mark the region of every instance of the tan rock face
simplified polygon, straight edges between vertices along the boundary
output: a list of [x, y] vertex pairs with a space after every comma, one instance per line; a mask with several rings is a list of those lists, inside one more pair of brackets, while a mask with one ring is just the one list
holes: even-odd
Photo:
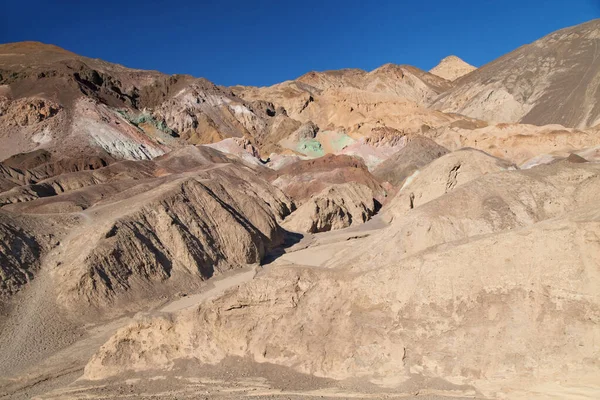
[[443, 155], [426, 164], [420, 169], [414, 168], [402, 183], [399, 193], [391, 201], [384, 214], [390, 218], [407, 213], [406, 212], [454, 190], [455, 188], [488, 174], [504, 171], [518, 169], [515, 165], [500, 159], [491, 156], [481, 151], [467, 148]]
[[374, 93], [383, 93], [397, 96], [421, 105], [427, 105], [437, 95], [450, 87], [448, 82], [415, 67], [391, 64], [386, 64], [370, 72], [354, 69], [319, 72], [311, 72], [298, 78], [297, 82], [308, 85], [319, 90], [323, 90], [339, 88], [354, 88]]
[[439, 145], [430, 139], [419, 135], [412, 135], [407, 138], [405, 146], [391, 156], [376, 167], [373, 171], [373, 175], [381, 182], [386, 182], [397, 187], [401, 187], [405, 180], [415, 172], [415, 171], [447, 153], [447, 149]]
[[582, 164], [565, 161], [555, 164], [536, 167], [529, 170], [512, 170], [510, 165], [489, 162], [481, 166], [464, 163], [466, 183], [461, 184], [461, 168], [449, 170], [441, 181], [427, 179], [436, 163], [441, 163], [452, 153], [437, 160], [424, 169], [423, 180], [416, 176], [413, 189], [409, 183], [391, 202], [383, 214], [393, 218], [395, 229], [382, 233], [380, 242], [371, 249], [376, 256], [360, 257], [363, 262], [377, 264], [378, 260], [387, 257], [405, 257], [431, 247], [504, 231], [518, 229], [549, 219], [558, 217], [574, 209], [592, 204], [591, 196], [599, 189], [599, 166], [595, 164]]
[[59, 105], [48, 100], [37, 98], [28, 98], [15, 101], [11, 101], [7, 99], [0, 100], [0, 124], [11, 126], [9, 125], [26, 126], [36, 124], [54, 116], [62, 109]]
[[[92, 232], [87, 233], [86, 246], [82, 248], [76, 239], [72, 244], [73, 248], [79, 247], [79, 256], [56, 272], [66, 282], [59, 295], [59, 303], [71, 306], [80, 304], [82, 300], [93, 305], [102, 305], [120, 295], [128, 293], [144, 297], [149, 295], [149, 285], [159, 285], [167, 280], [179, 281], [179, 287], [186, 287], [185, 281], [201, 281], [226, 270], [260, 262], [269, 246], [279, 244], [282, 240], [282, 234], [271, 211], [265, 203], [248, 198], [249, 194], [232, 187], [226, 190], [228, 175], [218, 173], [221, 183], [202, 182], [199, 178], [187, 178], [168, 184], [169, 189], [161, 187], [144, 195], [152, 199], [133, 206], [132, 213], [110, 217]], [[157, 198], [156, 191], [162, 192]]]
[[372, 191], [368, 187], [355, 183], [347, 183], [329, 187], [312, 197], [288, 217], [283, 223], [283, 227], [291, 231], [316, 233], [345, 228], [350, 226], [364, 223], [375, 213], [375, 204]]
[[[598, 351], [590, 341], [598, 332], [596, 319], [600, 305], [598, 294], [598, 214], [591, 198], [600, 190], [597, 166], [561, 163], [551, 166], [537, 167], [527, 172], [511, 171], [485, 175], [411, 211], [415, 217], [399, 218], [378, 234], [366, 238], [354, 252], [333, 260], [326, 269], [275, 268], [240, 289], [172, 319], [145, 320], [122, 329], [97, 352], [85, 369], [85, 377], [95, 379], [113, 376], [127, 370], [159, 370], [173, 366], [174, 360], [187, 357], [214, 364], [228, 355], [248, 356], [257, 361], [275, 363], [308, 373], [340, 379], [361, 376], [377, 382], [399, 383], [412, 374], [466, 384], [490, 397], [506, 395], [517, 389], [531, 389], [533, 385], [567, 377], [574, 382], [588, 382], [600, 372], [594, 361]], [[407, 239], [418, 235], [417, 246], [405, 253]], [[453, 235], [439, 237], [441, 225]], [[491, 191], [492, 187], [511, 188], [511, 192]], [[408, 226], [414, 231], [411, 237], [403, 234]]]
[[0, 212], [0, 298], [6, 299], [10, 295], [14, 294], [24, 285], [31, 281], [41, 266], [41, 259], [52, 247], [56, 246], [57, 241], [54, 235], [54, 231], [48, 223], [42, 219], [32, 218], [25, 216], [19, 216], [4, 212]]
[[476, 148], [497, 157], [503, 158], [521, 166], [533, 165], [544, 162], [544, 158], [551, 157], [566, 158], [571, 152], [580, 153], [593, 160], [595, 156], [593, 152], [600, 144], [600, 137], [595, 129], [581, 130], [555, 125], [540, 126], [521, 124], [497, 124], [482, 127], [450, 126], [440, 129], [428, 131], [425, 135], [431, 138], [441, 145], [451, 150], [456, 150], [466, 147]]
[[441, 60], [441, 62], [435, 67], [429, 71], [432, 74], [440, 77], [450, 81], [454, 81], [463, 76], [468, 74], [473, 71], [477, 69], [477, 68], [465, 62], [459, 58], [451, 55]]
[[211, 149], [190, 147], [176, 151], [155, 161], [119, 162], [100, 169], [63, 174], [28, 185], [17, 186], [2, 194], [2, 202], [14, 212], [30, 215], [47, 214], [57, 219], [57, 226], [49, 231], [67, 232], [58, 248], [44, 259], [41, 252], [49, 246], [35, 232], [11, 217], [5, 226], [4, 244], [10, 248], [23, 248], [22, 253], [7, 252], [6, 267], [10, 269], [2, 278], [2, 284], [9, 294], [32, 278], [37, 268], [43, 267], [62, 283], [57, 291], [58, 305], [76, 312], [84, 305], [102, 308], [123, 298], [134, 301], [151, 298], [154, 293], [178, 287], [196, 287], [205, 279], [230, 269], [260, 262], [268, 249], [282, 242], [283, 232], [277, 222], [291, 212], [292, 204], [283, 193], [262, 179], [258, 170], [252, 170], [242, 162]]
[[423, 125], [434, 127], [444, 126], [463, 118], [457, 115], [450, 115], [439, 113], [427, 108], [440, 94], [451, 88], [451, 83], [444, 79], [410, 66], [387, 64], [369, 72], [358, 70], [345, 70], [308, 73], [293, 81], [289, 81], [263, 88], [237, 86], [232, 89], [238, 96], [248, 101], [265, 99], [285, 109], [290, 117], [304, 123], [312, 121], [322, 130], [330, 130], [341, 128], [351, 134], [368, 136], [373, 128], [389, 127], [408, 132], [419, 132]]
[[[413, 100], [411, 95], [389, 91], [381, 91], [371, 88], [358, 88], [354, 86], [326, 86], [323, 90], [287, 82], [272, 87], [264, 88], [238, 88], [234, 89], [239, 96], [248, 100], [263, 98], [285, 108], [290, 117], [304, 123], [311, 121], [318, 125], [322, 130], [342, 128], [351, 134], [368, 135], [372, 129], [386, 126], [403, 131], [419, 132], [424, 124], [433, 127], [444, 126], [463, 118], [457, 115], [449, 115], [429, 109]], [[427, 87], [425, 83], [420, 82], [423, 86]], [[299, 87], [308, 91], [298, 89]]]

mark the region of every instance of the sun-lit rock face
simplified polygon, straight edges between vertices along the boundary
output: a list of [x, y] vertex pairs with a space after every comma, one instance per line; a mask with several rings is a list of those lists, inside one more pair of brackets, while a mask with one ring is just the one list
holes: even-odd
[[449, 81], [454, 81], [459, 78], [477, 69], [477, 68], [467, 63], [458, 57], [451, 55], [441, 60], [439, 64], [429, 71], [432, 74], [440, 77], [445, 79]]
[[[233, 355], [290, 367], [302, 372], [339, 379], [359, 377], [399, 384], [412, 374], [458, 382], [492, 397], [521, 388], [532, 389], [533, 382], [551, 382], [562, 375], [585, 383], [600, 372], [592, 360], [598, 351], [588, 341], [598, 333], [596, 313], [600, 304], [596, 266], [600, 252], [597, 236], [599, 214], [593, 199], [600, 189], [599, 166], [566, 162], [525, 171], [504, 170], [455, 186], [427, 203], [419, 203], [385, 229], [344, 247], [331, 249], [334, 255], [325, 268], [277, 267], [247, 285], [175, 318], [157, 318], [138, 321], [118, 332], [93, 356], [84, 373], [89, 380], [114, 376], [130, 370], [161, 371], [172, 368], [176, 359], [189, 358], [213, 364]], [[528, 359], [528, 371], [516, 371], [523, 357]], [[575, 349], [590, 355], [585, 361]], [[578, 287], [576, 294], [569, 287]]]
[[283, 223], [283, 227], [291, 231], [315, 233], [341, 229], [351, 226], [355, 226], [367, 222], [377, 209], [372, 190], [366, 186], [352, 182], [338, 185], [333, 185], [326, 188], [321, 192], [312, 197], [289, 216]]

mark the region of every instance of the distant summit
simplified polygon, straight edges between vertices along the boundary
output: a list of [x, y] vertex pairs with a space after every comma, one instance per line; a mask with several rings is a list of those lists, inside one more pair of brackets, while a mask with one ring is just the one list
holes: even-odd
[[458, 57], [453, 55], [452, 55], [445, 58], [435, 67], [429, 71], [430, 73], [451, 81], [453, 81], [473, 71], [477, 68], [467, 63]]

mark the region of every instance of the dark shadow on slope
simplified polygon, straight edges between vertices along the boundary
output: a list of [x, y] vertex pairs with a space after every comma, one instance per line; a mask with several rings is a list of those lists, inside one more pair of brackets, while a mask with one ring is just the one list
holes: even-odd
[[300, 242], [304, 238], [304, 234], [284, 230], [284, 240], [283, 244], [272, 249], [265, 255], [261, 263], [263, 265], [270, 264], [283, 255], [286, 254], [286, 250]]
[[380, 203], [377, 199], [373, 199], [374, 203], [374, 208], [372, 216], [374, 216], [378, 214], [383, 206], [381, 202]]

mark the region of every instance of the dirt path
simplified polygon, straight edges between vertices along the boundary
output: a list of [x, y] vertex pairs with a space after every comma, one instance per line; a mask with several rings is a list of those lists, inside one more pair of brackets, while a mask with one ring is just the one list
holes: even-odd
[[359, 240], [365, 238], [378, 231], [387, 227], [387, 225], [380, 216], [376, 216], [366, 223], [335, 231], [326, 232], [315, 234], [307, 234], [296, 244], [287, 249], [283, 255], [269, 265], [274, 267], [280, 263], [289, 263], [307, 266], [321, 267], [338, 254], [346, 250], [350, 246], [356, 246], [355, 240]]
[[209, 299], [214, 298], [221, 294], [225, 291], [229, 289], [247, 282], [253, 279], [256, 274], [254, 267], [248, 267], [223, 277], [220, 277], [212, 281], [207, 288], [200, 293], [184, 297], [178, 300], [173, 301], [161, 309], [160, 312], [172, 313], [195, 306]]

